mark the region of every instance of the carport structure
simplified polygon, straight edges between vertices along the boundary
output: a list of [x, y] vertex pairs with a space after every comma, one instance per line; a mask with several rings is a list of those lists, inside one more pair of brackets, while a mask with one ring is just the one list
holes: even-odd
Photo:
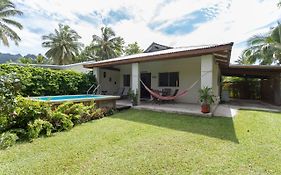
[[253, 65], [230, 65], [227, 67], [223, 67], [221, 70], [221, 75], [224, 76], [238, 77], [251, 78], [258, 78], [261, 80], [260, 87], [260, 92], [261, 100], [276, 105], [281, 105], [281, 83], [280, 79], [281, 75], [281, 66]]

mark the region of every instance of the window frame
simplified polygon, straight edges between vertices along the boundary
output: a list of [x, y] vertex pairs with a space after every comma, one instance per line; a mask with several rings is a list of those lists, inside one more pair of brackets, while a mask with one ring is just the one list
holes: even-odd
[[[129, 74], [123, 74], [123, 86], [126, 87], [130, 87], [131, 85], [131, 75]], [[126, 78], [125, 77], [129, 78], [128, 79], [128, 81]], [[126, 79], [126, 81], [124, 80]]]
[[[158, 86], [161, 87], [179, 87], [179, 72], [159, 72], [158, 75]], [[167, 74], [166, 77], [167, 75], [166, 80], [168, 81], [163, 83], [163, 80], [160, 81], [161, 76], [163, 79], [165, 75], [162, 74]], [[172, 74], [175, 74], [175, 79], [174, 81], [171, 81]], [[174, 82], [175, 80], [175, 83], [172, 84], [172, 82]]]

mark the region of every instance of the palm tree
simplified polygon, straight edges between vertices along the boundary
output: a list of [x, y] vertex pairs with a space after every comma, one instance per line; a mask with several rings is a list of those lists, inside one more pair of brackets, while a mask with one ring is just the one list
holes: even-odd
[[93, 46], [91, 43], [90, 45], [85, 47], [76, 58], [77, 59], [74, 61], [78, 62], [89, 61], [95, 60], [93, 61], [100, 59], [98, 58], [97, 58], [95, 50], [94, 51]]
[[55, 29], [55, 33], [51, 33], [48, 35], [43, 36], [42, 38], [44, 41], [42, 44], [43, 47], [51, 48], [44, 54], [49, 58], [52, 59], [53, 62], [60, 65], [73, 63], [75, 58], [78, 54], [81, 49], [82, 45], [78, 40], [81, 38], [76, 31], [72, 30], [68, 25], [59, 24], [59, 30]]
[[281, 64], [281, 26], [279, 22], [278, 21], [278, 26], [272, 29], [268, 34], [262, 35], [257, 35], [249, 39], [248, 42], [249, 48], [245, 50], [243, 56], [245, 56], [250, 63], [255, 63], [258, 61], [263, 65], [275, 63], [279, 65]]
[[116, 35], [114, 31], [109, 27], [102, 27], [101, 30], [101, 37], [96, 35], [93, 35], [93, 40], [91, 46], [92, 50], [95, 51], [96, 55], [100, 61], [101, 60], [102, 60], [111, 58], [121, 56], [123, 52], [123, 48], [124, 42], [123, 38], [119, 37], [116, 37]]
[[126, 46], [124, 53], [125, 51], [125, 55], [131, 55], [141, 53], [143, 52], [143, 49], [141, 49], [137, 42], [135, 42], [131, 44], [128, 44], [127, 48]]
[[21, 11], [17, 10], [15, 6], [11, 1], [7, 0], [0, 0], [0, 39], [5, 46], [9, 46], [9, 43], [8, 39], [13, 40], [16, 45], [18, 45], [18, 42], [22, 40], [21, 39], [15, 31], [10, 28], [10, 26], [17, 27], [15, 28], [21, 29], [24, 27], [18, 22], [8, 18], [23, 14]]
[[240, 57], [239, 55], [239, 59], [235, 61], [235, 62], [240, 65], [244, 65], [253, 64], [249, 61], [248, 57], [245, 56], [246, 52], [245, 54], [245, 50], [241, 55]]

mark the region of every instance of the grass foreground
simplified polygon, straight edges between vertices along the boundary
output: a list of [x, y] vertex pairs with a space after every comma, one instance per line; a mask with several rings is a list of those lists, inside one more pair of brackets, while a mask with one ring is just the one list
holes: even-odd
[[40, 138], [31, 143], [22, 143], [5, 150], [0, 150], [0, 174], [187, 174], [191, 173], [200, 174], [281, 174], [281, 114], [265, 112], [249, 111], [240, 111], [234, 119], [221, 117], [207, 118], [134, 110], [128, 110], [109, 117], [83, 124], [74, 128], [68, 132], [57, 133], [53, 136], [48, 138]]

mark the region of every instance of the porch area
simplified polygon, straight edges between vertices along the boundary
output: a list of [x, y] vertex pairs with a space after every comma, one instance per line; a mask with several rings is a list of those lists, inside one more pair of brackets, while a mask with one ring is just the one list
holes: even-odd
[[177, 102], [171, 103], [157, 103], [150, 101], [140, 101], [139, 105], [133, 107], [131, 101], [127, 100], [117, 100], [116, 105], [117, 107], [128, 106], [129, 106], [134, 109], [144, 110], [148, 110], [160, 112], [175, 113], [179, 114], [183, 114], [199, 116], [206, 117], [210, 117], [213, 115], [213, 111], [210, 113], [204, 114], [201, 112], [201, 108], [200, 104], [186, 103]]
[[238, 110], [247, 110], [264, 111], [276, 113], [281, 113], [281, 107], [257, 100], [249, 100], [233, 99], [228, 102], [220, 103], [212, 107], [211, 112], [206, 114], [201, 113], [201, 108], [200, 104], [184, 103], [177, 102], [173, 103], [162, 103], [160, 104], [154, 103], [150, 101], [141, 101], [139, 105], [137, 106], [132, 106], [132, 105], [131, 101], [127, 100], [117, 100], [116, 105], [119, 106], [125, 106], [133, 108], [133, 109], [148, 110], [160, 112], [174, 113], [190, 115], [196, 116], [207, 117], [215, 116], [220, 117], [228, 117], [232, 118], [235, 117], [238, 112]]
[[215, 96], [219, 96], [219, 65], [212, 55], [203, 55], [205, 56], [168, 60], [154, 61], [138, 63], [115, 65], [108, 67], [94, 67], [94, 74], [99, 84], [98, 94], [119, 96], [123, 99], [128, 98], [131, 94], [135, 94], [137, 99], [137, 104], [140, 104], [144, 100], [148, 101], [153, 99], [150, 90], [158, 94], [162, 97], [176, 97], [169, 101], [174, 101], [179, 104], [184, 103], [198, 105], [199, 103], [199, 88], [208, 87], [212, 88]]

